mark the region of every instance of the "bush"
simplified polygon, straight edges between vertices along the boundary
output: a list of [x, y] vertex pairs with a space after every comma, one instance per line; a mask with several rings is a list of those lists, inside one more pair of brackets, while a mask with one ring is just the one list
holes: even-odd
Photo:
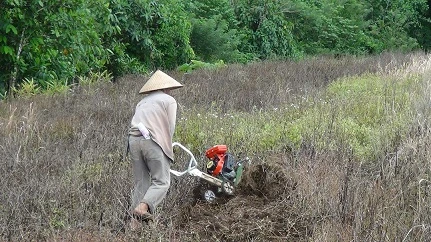
[[192, 21], [192, 30], [190, 39], [190, 43], [197, 57], [206, 62], [213, 62], [218, 60], [222, 60], [228, 63], [238, 62], [243, 59], [241, 54], [238, 49], [240, 42], [240, 36], [235, 29], [228, 29], [228, 23], [222, 20], [218, 21], [215, 19], [202, 19], [196, 19]]

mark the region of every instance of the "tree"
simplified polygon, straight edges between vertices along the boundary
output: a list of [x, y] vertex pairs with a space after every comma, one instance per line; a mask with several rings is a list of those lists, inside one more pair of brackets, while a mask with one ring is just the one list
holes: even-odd
[[421, 20], [428, 8], [427, 0], [413, 0], [409, 1], [399, 0], [390, 1], [384, 0], [367, 0], [369, 11], [365, 19], [369, 22], [368, 28], [370, 29], [369, 34], [373, 41], [373, 45], [370, 46], [370, 52], [373, 53], [380, 52], [384, 50], [402, 50], [407, 51], [419, 48], [418, 40], [412, 34], [420, 25]]
[[5, 0], [0, 9], [0, 61], [3, 65], [0, 75], [3, 87], [9, 89], [9, 94], [18, 83], [25, 78], [33, 78], [43, 86], [48, 81], [56, 81], [73, 80], [76, 76], [101, 69], [107, 61], [108, 53], [102, 46], [101, 37], [105, 23], [96, 21], [93, 12], [108, 12], [108, 6], [105, 2], [97, 0], [86, 1], [82, 0], [48, 1], [41, 1]]
[[228, 0], [197, 0], [195, 1], [186, 1], [186, 10], [191, 13], [190, 17], [192, 25], [192, 30], [190, 38], [190, 42], [197, 59], [208, 62], [215, 62], [221, 60], [228, 63], [237, 62], [247, 62], [248, 58], [245, 54], [240, 52], [238, 48], [241, 43], [241, 36], [237, 28], [237, 22], [235, 18], [234, 10]]
[[125, 45], [126, 53], [130, 56], [137, 59], [150, 68], [156, 68], [160, 67], [169, 68], [173, 68], [178, 65], [186, 62], [193, 57], [193, 51], [189, 44], [189, 38], [191, 30], [191, 24], [184, 9], [182, 2], [177, 0], [165, 0], [161, 1], [147, 0], [111, 0], [111, 7], [113, 16], [121, 31], [121, 32], [113, 37], [116, 41]]
[[294, 58], [302, 54], [297, 48], [297, 44], [292, 31], [294, 26], [292, 22], [286, 16], [290, 11], [290, 1], [262, 0], [239, 0], [234, 3], [236, 16], [239, 23], [238, 25], [241, 32], [245, 37], [243, 40], [240, 51], [247, 53], [255, 53], [260, 59], [277, 58]]
[[362, 54], [366, 52], [367, 37], [365, 31], [367, 22], [363, 21], [366, 12], [366, 7], [362, 1], [350, 0], [341, 1], [323, 0], [310, 0], [308, 1], [297, 1], [293, 6], [289, 17], [294, 23], [293, 33], [298, 42], [298, 48], [302, 50], [308, 55], [327, 54], [327, 53], [338, 54], [348, 53], [351, 54]]
[[418, 22], [408, 28], [408, 33], [409, 35], [417, 40], [421, 48], [422, 49], [426, 50], [430, 50], [431, 48], [431, 43], [430, 39], [431, 33], [431, 0], [428, 0], [425, 6], [425, 1], [421, 2], [420, 4], [416, 4], [415, 7], [418, 14], [417, 19], [418, 17]]

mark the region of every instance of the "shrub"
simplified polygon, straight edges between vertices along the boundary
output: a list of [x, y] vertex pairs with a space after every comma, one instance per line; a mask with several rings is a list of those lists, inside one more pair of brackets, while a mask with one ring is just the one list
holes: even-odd
[[33, 96], [40, 93], [41, 91], [41, 89], [39, 85], [33, 78], [29, 79], [25, 78], [24, 81], [13, 91], [20, 97], [28, 97]]
[[408, 120], [412, 106], [412, 98], [416, 96], [418, 78], [414, 76], [406, 80], [394, 80], [388, 77], [369, 75], [341, 79], [330, 84], [322, 101], [315, 104], [311, 110], [295, 123], [300, 126], [304, 136], [311, 142], [315, 143], [320, 149], [337, 149], [343, 142], [351, 148], [356, 158], [363, 161], [375, 161], [385, 150], [384, 144], [398, 142], [399, 136], [406, 135], [409, 130], [410, 124]]

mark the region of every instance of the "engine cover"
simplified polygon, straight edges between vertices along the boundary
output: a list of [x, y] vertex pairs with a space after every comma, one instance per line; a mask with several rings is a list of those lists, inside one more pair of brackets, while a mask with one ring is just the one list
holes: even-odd
[[222, 176], [230, 180], [234, 179], [236, 174], [234, 168], [235, 170], [235, 161], [233, 155], [227, 152], [227, 145], [216, 145], [206, 151], [206, 156], [211, 160], [207, 164], [207, 173], [215, 177]]

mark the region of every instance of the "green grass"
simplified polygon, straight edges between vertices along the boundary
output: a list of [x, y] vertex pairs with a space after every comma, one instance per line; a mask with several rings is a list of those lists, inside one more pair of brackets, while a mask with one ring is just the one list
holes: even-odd
[[302, 143], [311, 143], [320, 150], [337, 150], [342, 143], [346, 148], [351, 149], [355, 157], [361, 161], [372, 161], [378, 158], [386, 149], [388, 144], [394, 144], [409, 131], [411, 114], [414, 100], [418, 98], [418, 87], [420, 83], [420, 78], [416, 76], [409, 77], [405, 79], [397, 79], [368, 74], [364, 75], [340, 79], [332, 83], [315, 98], [310, 98], [304, 102], [299, 110], [296, 105], [250, 112], [237, 112], [223, 113], [215, 108], [184, 110], [183, 118], [179, 120], [176, 139], [197, 152], [204, 150], [211, 144], [222, 143], [228, 143], [236, 151], [252, 154], [267, 152], [278, 152], [286, 150], [298, 150]]

